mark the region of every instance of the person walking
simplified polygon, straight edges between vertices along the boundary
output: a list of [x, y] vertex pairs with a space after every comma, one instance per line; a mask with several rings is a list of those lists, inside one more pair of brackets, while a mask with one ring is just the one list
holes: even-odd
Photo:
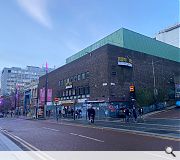
[[135, 107], [133, 107], [133, 115], [135, 122], [137, 119], [137, 115]]
[[87, 113], [88, 111], [88, 118], [91, 123], [94, 123], [95, 115], [95, 110], [91, 105], [91, 108], [88, 108]]
[[92, 123], [94, 123], [95, 115], [95, 110], [92, 106], [91, 111]]
[[125, 113], [125, 121], [128, 122], [129, 122], [129, 115], [130, 113], [128, 108], [126, 108]]
[[11, 119], [13, 116], [13, 111], [11, 109], [10, 115], [11, 113]]
[[91, 116], [90, 118], [91, 114], [91, 108], [88, 108], [87, 110], [88, 118], [89, 122], [90, 120]]
[[142, 118], [143, 114], [143, 108], [139, 108], [138, 110], [140, 118]]

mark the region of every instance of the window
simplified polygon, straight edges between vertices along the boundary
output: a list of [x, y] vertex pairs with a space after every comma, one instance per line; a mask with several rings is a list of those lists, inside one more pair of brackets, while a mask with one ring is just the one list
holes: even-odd
[[74, 77], [70, 77], [70, 82], [73, 82]]
[[89, 76], [89, 71], [87, 71], [86, 73], [86, 77], [88, 80]]
[[112, 72], [112, 75], [116, 75], [117, 73], [116, 72]]
[[79, 88], [76, 88], [76, 95], [79, 95]]
[[112, 70], [113, 70], [117, 67], [114, 65], [111, 66]]
[[65, 91], [63, 91], [63, 98], [65, 95]]
[[11, 73], [11, 70], [8, 70], [8, 73]]
[[72, 94], [72, 90], [69, 90], [69, 96], [73, 95]]
[[68, 90], [66, 90], [66, 96], [68, 96]]
[[81, 75], [83, 81], [86, 77], [85, 76], [85, 73], [82, 73]]
[[80, 90], [79, 91], [80, 95], [84, 95], [84, 88], [82, 87], [78, 89]]
[[74, 76], [74, 81], [77, 81], [77, 75]]
[[79, 73], [78, 77], [78, 81], [81, 80], [81, 75]]
[[74, 88], [72, 91], [72, 95], [76, 96], [74, 95], [76, 95], [76, 90]]

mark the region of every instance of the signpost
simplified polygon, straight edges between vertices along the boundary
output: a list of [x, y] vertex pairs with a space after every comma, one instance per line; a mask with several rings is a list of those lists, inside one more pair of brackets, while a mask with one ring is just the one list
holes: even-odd
[[57, 106], [59, 102], [60, 98], [56, 97], [55, 96], [54, 101], [56, 105], [56, 118], [58, 122], [58, 115]]

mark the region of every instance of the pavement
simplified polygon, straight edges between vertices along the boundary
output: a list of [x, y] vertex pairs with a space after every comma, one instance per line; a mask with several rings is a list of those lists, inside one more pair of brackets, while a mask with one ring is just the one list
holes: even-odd
[[[102, 119], [95, 119], [95, 123], [94, 124], [90, 124], [87, 119], [75, 119], [77, 120], [69, 119], [65, 118], [59, 119], [58, 123], [65, 124], [77, 125], [81, 125], [89, 127], [94, 127], [106, 129], [120, 130], [123, 131], [132, 132], [132, 131], [137, 133], [148, 134], [155, 136], [162, 136], [166, 137], [179, 139], [180, 137], [180, 110], [179, 108], [175, 108], [175, 106], [170, 106], [172, 107], [167, 108], [164, 110], [154, 112], [143, 115], [143, 118], [138, 117], [136, 122], [134, 122], [131, 118], [129, 123], [125, 123], [123, 119], [112, 118]], [[45, 122], [52, 123], [56, 123], [58, 122], [54, 119], [46, 119]], [[33, 120], [32, 119], [22, 116], [18, 118], [29, 120]], [[39, 121], [43, 121], [45, 120], [37, 120]]]
[[0, 151], [21, 151], [23, 150], [19, 147], [12, 141], [3, 134], [1, 130], [0, 131]]

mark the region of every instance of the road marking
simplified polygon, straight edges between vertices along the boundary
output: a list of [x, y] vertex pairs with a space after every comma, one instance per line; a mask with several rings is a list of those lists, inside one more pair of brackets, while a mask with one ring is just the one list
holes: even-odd
[[73, 133], [70, 133], [71, 135], [78, 136], [83, 138], [90, 139], [95, 141], [102, 142], [103, 144], [104, 141], [94, 138], [82, 135]]
[[55, 159], [51, 157], [47, 154], [43, 152], [42, 152], [37, 148], [24, 140], [17, 136], [13, 134], [8, 132], [8, 131], [5, 130], [0, 127], [0, 129], [8, 138], [8, 136], [12, 138], [14, 140], [19, 143], [30, 151], [34, 151], [33, 152], [37, 157], [38, 155], [38, 159], [45, 160], [55, 160]]
[[[148, 132], [139, 131], [124, 129], [114, 128], [110, 127], [106, 127], [96, 126], [98, 127], [84, 125], [80, 124], [64, 123], [62, 121], [61, 125], [74, 126], [76, 126], [86, 128], [92, 128], [100, 130], [106, 129], [104, 130], [112, 130], [118, 132], [128, 132], [129, 134], [133, 134], [145, 136], [157, 138], [171, 140], [180, 142], [180, 139], [179, 138], [171, 137], [173, 136], [169, 137], [171, 136], [168, 137], [168, 135], [163, 135], [165, 136], [161, 135], [155, 134]], [[51, 123], [56, 124], [58, 123], [52, 122], [48, 122]]]
[[41, 127], [44, 129], [54, 131], [59, 132], [59, 130], [54, 129], [46, 127]]
[[180, 119], [171, 118], [173, 119], [169, 118], [149, 118], [147, 119], [152, 119], [157, 120], [155, 119], [166, 120], [170, 120], [173, 121], [171, 120], [176, 121], [180, 121]]
[[178, 127], [179, 129], [179, 124], [178, 126], [176, 125], [172, 125], [174, 126], [170, 125], [159, 124], [151, 123], [135, 123], [138, 124], [150, 125], [161, 126], [175, 128], [177, 128]]
[[179, 138], [171, 137], [167, 137], [167, 135], [162, 136], [164, 135], [162, 135], [150, 132], [138, 131], [125, 129], [121, 129], [108, 127], [103, 127], [103, 129], [112, 130], [122, 132], [127, 132], [131, 134], [139, 135], [151, 137], [164, 139], [176, 141], [180, 142], [180, 139]]

